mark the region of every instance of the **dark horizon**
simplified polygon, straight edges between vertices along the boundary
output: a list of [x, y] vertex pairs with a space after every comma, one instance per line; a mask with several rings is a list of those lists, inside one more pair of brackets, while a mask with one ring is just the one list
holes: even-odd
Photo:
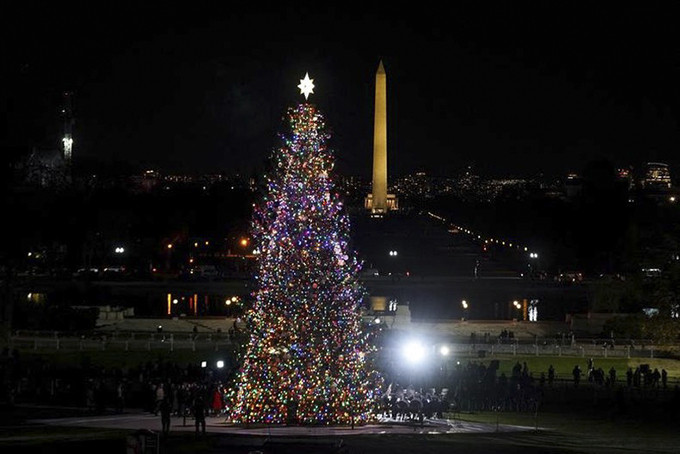
[[662, 4], [641, 8], [611, 10], [608, 6], [500, 5], [490, 8], [456, 4], [454, 12], [394, 10], [384, 14], [376, 7], [355, 10], [251, 6], [225, 13], [199, 2], [203, 9], [161, 9], [151, 5], [69, 8], [69, 4], [49, 5], [28, 2], [3, 15], [4, 78], [12, 89], [1, 95], [10, 128], [0, 144], [7, 154], [25, 153], [33, 146], [48, 148], [58, 145], [60, 92], [74, 91], [75, 155], [200, 173], [220, 169], [249, 173], [260, 167], [277, 143], [280, 121], [288, 106], [303, 100], [295, 86], [307, 70], [317, 87], [310, 98], [326, 115], [340, 174], [368, 176], [371, 170], [374, 74], [381, 57], [388, 74], [388, 167], [392, 177], [419, 171], [447, 175], [471, 163], [486, 174], [558, 175], [581, 170], [588, 161], [605, 157], [618, 166], [640, 166], [649, 160], [667, 162], [673, 171], [680, 166], [678, 129], [680, 37], [673, 22], [674, 7]]

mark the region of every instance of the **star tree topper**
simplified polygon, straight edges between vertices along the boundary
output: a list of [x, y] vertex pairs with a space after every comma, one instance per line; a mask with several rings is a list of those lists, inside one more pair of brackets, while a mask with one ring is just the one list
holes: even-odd
[[300, 89], [300, 93], [304, 95], [306, 100], [308, 99], [308, 95], [314, 93], [313, 90], [314, 88], [313, 79], [310, 79], [308, 74], [307, 72], [304, 79], [300, 79], [300, 83], [297, 87]]

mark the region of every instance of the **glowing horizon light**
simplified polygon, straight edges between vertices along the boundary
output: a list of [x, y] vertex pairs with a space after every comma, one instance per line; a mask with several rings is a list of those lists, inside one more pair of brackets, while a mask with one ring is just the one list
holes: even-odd
[[300, 94], [304, 95], [307, 101], [309, 94], [314, 94], [313, 90], [316, 86], [312, 83], [314, 79], [310, 79], [308, 72], [305, 75], [304, 79], [300, 79], [300, 84], [297, 86], [300, 90]]

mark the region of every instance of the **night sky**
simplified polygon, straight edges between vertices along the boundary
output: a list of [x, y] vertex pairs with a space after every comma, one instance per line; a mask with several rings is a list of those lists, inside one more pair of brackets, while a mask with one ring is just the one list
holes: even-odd
[[680, 113], [680, 38], [677, 9], [667, 2], [631, 9], [607, 2], [472, 3], [436, 9], [421, 1], [396, 10], [393, 1], [382, 14], [377, 7], [325, 6], [322, 2], [294, 8], [278, 3], [188, 2], [176, 7], [173, 2], [105, 2], [59, 2], [18, 2], [21, 6], [1, 6], [2, 87], [0, 103], [5, 119], [0, 145], [7, 156], [20, 154], [34, 145], [47, 148], [58, 142], [60, 91], [71, 90], [75, 93], [75, 154], [108, 162], [119, 161], [180, 172], [231, 171], [251, 172], [260, 168], [276, 142], [285, 108], [303, 99], [295, 86], [308, 70], [317, 87], [310, 99], [326, 113], [340, 172], [368, 176], [371, 167], [374, 75], [381, 56], [388, 74], [388, 163], [393, 175], [423, 170], [433, 174], [449, 174], [473, 162], [481, 172], [492, 174], [558, 174], [581, 169], [588, 160], [604, 157], [623, 167], [657, 159], [670, 163], [675, 174], [680, 171], [678, 120]]

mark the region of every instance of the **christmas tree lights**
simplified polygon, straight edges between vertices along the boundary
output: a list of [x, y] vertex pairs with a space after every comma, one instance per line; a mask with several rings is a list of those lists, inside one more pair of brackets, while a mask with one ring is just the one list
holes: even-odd
[[322, 114], [311, 104], [304, 103], [288, 110], [288, 131], [282, 136], [283, 144], [273, 155], [274, 171], [267, 178], [267, 190], [263, 202], [254, 209], [253, 234], [259, 252], [255, 302], [247, 317], [250, 340], [245, 349], [236, 385], [231, 419], [238, 423], [360, 424], [371, 419], [379, 377], [368, 367], [369, 346], [366, 335], [361, 330], [360, 304], [363, 292], [357, 277], [360, 265], [349, 245], [349, 222], [332, 182], [333, 156], [326, 146], [329, 138]]

